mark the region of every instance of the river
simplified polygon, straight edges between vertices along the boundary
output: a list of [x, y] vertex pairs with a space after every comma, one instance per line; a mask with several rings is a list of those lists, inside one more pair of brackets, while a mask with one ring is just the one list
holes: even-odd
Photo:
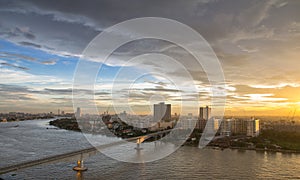
[[[88, 171], [81, 173], [82, 179], [288, 179], [300, 179], [300, 154], [241, 150], [234, 150], [226, 149], [222, 151], [213, 149], [199, 149], [195, 147], [183, 146], [175, 152], [167, 157], [153, 162], [136, 164], [121, 162], [110, 158], [101, 153], [99, 153], [84, 160], [85, 166], [88, 167]], [[86, 148], [91, 146], [82, 133], [58, 129], [48, 125], [49, 120], [31, 120], [29, 121], [0, 123], [0, 160], [0, 167], [63, 153]], [[0, 178], [5, 179], [75, 179], [79, 176], [72, 169], [76, 162], [56, 162], [53, 163], [41, 165], [1, 175]], [[111, 140], [107, 137], [101, 137], [104, 142]]]

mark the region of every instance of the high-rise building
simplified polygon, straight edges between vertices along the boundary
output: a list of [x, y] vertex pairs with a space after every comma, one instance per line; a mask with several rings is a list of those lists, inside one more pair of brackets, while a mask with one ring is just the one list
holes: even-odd
[[229, 136], [237, 134], [242, 133], [241, 126], [243, 124], [239, 123], [242, 122], [236, 119], [232, 118], [230, 119], [224, 119], [221, 121], [220, 130], [220, 134], [224, 136]]
[[214, 131], [218, 132], [217, 131], [219, 130], [220, 122], [222, 120], [214, 118], [213, 119], [214, 125], [213, 123], [214, 127], [213, 125]]
[[155, 122], [162, 121], [171, 121], [171, 104], [166, 104], [163, 102], [162, 102], [158, 104], [154, 104], [154, 115], [153, 119]]
[[199, 114], [199, 118], [202, 119], [208, 120], [211, 116], [211, 107], [210, 109], [207, 105], [206, 107], [200, 107]]
[[232, 130], [233, 126], [235, 120], [233, 119], [223, 119], [221, 123], [221, 135], [226, 136], [230, 136], [232, 134]]
[[58, 114], [56, 115], [60, 115], [60, 109], [58, 109]]
[[258, 136], [260, 132], [259, 121], [258, 119], [250, 118], [252, 119], [245, 121], [247, 122], [246, 125], [247, 128], [246, 135], [252, 137], [256, 137]]
[[204, 130], [205, 127], [208, 120], [209, 119], [211, 118], [211, 107], [210, 109], [207, 105], [206, 107], [200, 107], [199, 110], [199, 117], [196, 127], [197, 129]]
[[222, 121], [221, 124], [221, 135], [227, 136], [236, 135], [246, 135], [250, 137], [254, 137], [258, 136], [260, 131], [259, 120], [257, 119], [251, 118], [250, 120], [246, 119], [238, 119], [230, 118], [232, 119], [227, 119]]
[[75, 115], [76, 117], [77, 118], [81, 117], [81, 111], [80, 107], [77, 107], [77, 110]]
[[247, 121], [243, 119], [232, 119], [231, 133], [235, 135], [242, 134], [246, 134]]

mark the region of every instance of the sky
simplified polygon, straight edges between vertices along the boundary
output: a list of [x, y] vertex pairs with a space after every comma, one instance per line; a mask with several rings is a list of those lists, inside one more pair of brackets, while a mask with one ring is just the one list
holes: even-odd
[[[254, 116], [271, 115], [288, 116], [294, 113], [300, 116], [300, 75], [299, 71], [300, 43], [300, 1], [288, 0], [255, 0], [251, 1], [245, 0], [196, 0], [168, 0], [164, 1], [154, 0], [133, 0], [129, 1], [115, 0], [100, 0], [80, 1], [76, 0], [48, 1], [41, 0], [29, 1], [0, 0], [0, 112], [22, 111], [27, 112], [55, 112], [59, 109], [69, 112], [73, 112], [72, 93], [74, 75], [78, 63], [81, 59], [83, 51], [95, 37], [109, 27], [130, 19], [144, 17], [160, 17], [172, 19], [187, 25], [203, 36], [217, 55], [224, 73], [226, 94], [225, 114], [235, 116]], [[118, 105], [122, 104], [117, 101], [121, 97], [126, 98], [136, 113], [150, 113], [153, 102], [164, 101], [173, 105], [172, 113], [179, 112], [180, 102], [198, 101], [201, 106], [210, 105], [211, 97], [211, 88], [206, 75], [201, 67], [188, 70], [194, 81], [188, 81], [184, 78], [184, 73], [173, 66], [165, 69], [163, 76], [151, 74], [140, 76], [145, 71], [153, 71], [161, 61], [155, 59], [151, 62], [140, 62], [139, 67], [134, 64], [130, 64], [125, 67], [117, 62], [146, 53], [161, 53], [178, 59], [183, 64], [187, 64], [192, 61], [192, 56], [169, 42], [152, 39], [146, 39], [127, 43], [116, 50], [110, 57], [110, 63], [101, 63], [103, 71], [97, 76], [95, 87], [95, 98], [101, 112], [105, 110], [114, 101]], [[187, 82], [195, 85], [197, 93], [181, 99], [182, 93], [187, 89], [179, 90], [177, 86], [186, 87]], [[136, 78], [135, 84], [128, 84], [128, 79]], [[94, 95], [93, 90], [87, 90], [83, 93]], [[121, 69], [123, 74], [116, 79]], [[163, 77], [172, 77], [172, 81]], [[112, 87], [118, 90], [112, 92]], [[111, 92], [117, 93], [116, 97]]]

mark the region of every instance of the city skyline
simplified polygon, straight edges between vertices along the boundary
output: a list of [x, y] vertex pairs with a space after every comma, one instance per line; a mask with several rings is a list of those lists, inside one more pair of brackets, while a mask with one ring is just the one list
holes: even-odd
[[[300, 14], [297, 8], [300, 2], [279, 0], [277, 1], [240, 2], [232, 1], [178, 1], [172, 5], [155, 1], [151, 2], [151, 7], [146, 3], [135, 2], [135, 7], [128, 6], [123, 1], [117, 2], [118, 6], [112, 7], [108, 6], [105, 1], [95, 2], [95, 6], [77, 2], [73, 4], [74, 10], [70, 9], [62, 4], [55, 5], [50, 2], [28, 1], [24, 2], [10, 1], [1, 2], [0, 11], [0, 77], [0, 112], [22, 111], [27, 112], [56, 112], [58, 108], [67, 112], [74, 112], [72, 101], [72, 82], [76, 67], [83, 50], [94, 37], [108, 27], [128, 19], [147, 16], [159, 16], [176, 20], [190, 26], [202, 35], [212, 47], [221, 63], [225, 77], [227, 94], [226, 98], [225, 115], [248, 116], [274, 115], [281, 116], [299, 116], [300, 95], [299, 97], [300, 83], [298, 69], [299, 65], [300, 31]], [[120, 96], [128, 95], [129, 102], [136, 114], [149, 114], [152, 104], [164, 101], [172, 105], [172, 112], [180, 113], [180, 102], [198, 101], [200, 105], [210, 105], [211, 94], [210, 85], [203, 69], [193, 70], [194, 83], [199, 94], [180, 98], [181, 93], [174, 84], [158, 76], [150, 76], [139, 79], [128, 94], [126, 89], [129, 85], [127, 80], [142, 70], [132, 66], [121, 67], [127, 72], [126, 76], [122, 77], [115, 88], [120, 89]], [[103, 64], [104, 73], [97, 78], [95, 87], [96, 101], [100, 112], [104, 112], [111, 104], [112, 99], [110, 92], [115, 77], [121, 68], [120, 61], [124, 58], [132, 57], [147, 52], [158, 52], [169, 54], [188, 62], [190, 57], [172, 44], [155, 40], [130, 43], [118, 49], [111, 57], [113, 64]], [[187, 83], [180, 71], [170, 68], [166, 68], [166, 75], [172, 76], [178, 84], [184, 87]], [[133, 7], [143, 10], [143, 12], [130, 11]], [[124, 8], [128, 11], [125, 16], [119, 11]], [[157, 66], [153, 64], [147, 64], [151, 70]], [[93, 90], [89, 90], [85, 94], [93, 94]], [[112, 12], [114, 18], [109, 18]], [[163, 99], [154, 95], [161, 95]], [[232, 6], [236, 7], [233, 11]]]
[[41, 0], [0, 0], [0, 127], [1, 143], [0, 179], [187, 179], [300, 179], [300, 72], [300, 1], [292, 0], [91, 0], [63, 0], [59, 1]]

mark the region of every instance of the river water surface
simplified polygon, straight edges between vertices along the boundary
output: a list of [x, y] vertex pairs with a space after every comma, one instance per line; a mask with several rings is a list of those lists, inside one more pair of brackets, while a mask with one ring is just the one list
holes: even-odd
[[[164, 158], [154, 162], [134, 164], [117, 161], [99, 153], [84, 160], [85, 165], [89, 170], [80, 175], [83, 179], [288, 179], [300, 179], [300, 154], [236, 150], [225, 149], [224, 151], [211, 149], [200, 149], [193, 147], [183, 146], [174, 153]], [[48, 125], [49, 120], [33, 120], [20, 122], [0, 123], [0, 167], [2, 167], [49, 156], [86, 148], [91, 146], [84, 136], [80, 133], [76, 132], [58, 129]], [[75, 179], [80, 176], [71, 169], [76, 163], [71, 161], [58, 162], [42, 165], [20, 170], [2, 175], [0, 175], [1, 179]], [[100, 136], [103, 143], [111, 141], [111, 138]]]

